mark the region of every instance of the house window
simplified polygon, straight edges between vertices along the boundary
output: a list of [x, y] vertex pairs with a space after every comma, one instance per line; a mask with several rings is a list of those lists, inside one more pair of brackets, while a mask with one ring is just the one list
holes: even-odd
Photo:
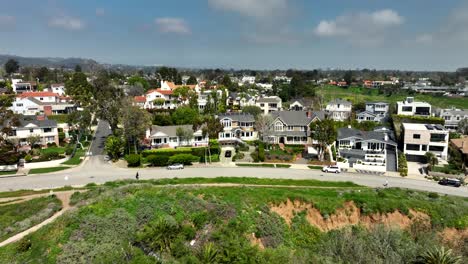
[[45, 138], [46, 140], [46, 142], [50, 143], [51, 142], [55, 142], [55, 137], [53, 136], [49, 136]]
[[283, 131], [283, 124], [281, 122], [277, 122], [276, 124], [275, 122], [275, 131]]
[[41, 102], [43, 99], [43, 97], [40, 97]]
[[23, 107], [23, 104], [21, 103], [17, 103], [16, 106], [19, 107]]
[[230, 119], [223, 119], [222, 122], [223, 126], [227, 128], [231, 127], [232, 124]]
[[169, 140], [170, 142], [175, 143], [177, 142], [177, 137], [171, 137]]
[[30, 129], [29, 132], [32, 133], [34, 132], [34, 129]]
[[422, 149], [421, 147], [421, 151], [427, 151], [427, 145], [421, 145]]
[[413, 134], [413, 139], [420, 139], [421, 137], [421, 135], [419, 134]]
[[372, 121], [374, 119], [371, 117], [366, 117], [367, 122], [368, 121]]
[[461, 120], [460, 119], [460, 116], [457, 116], [457, 121]]
[[443, 152], [445, 148], [444, 146], [429, 146], [429, 151]]
[[293, 126], [288, 126], [287, 129], [287, 131], [293, 131]]
[[444, 119], [447, 120], [451, 120], [451, 116], [444, 116]]
[[413, 108], [412, 106], [403, 106], [402, 109], [403, 112], [412, 112]]
[[52, 128], [44, 128], [43, 131], [45, 133], [47, 133], [52, 132]]
[[420, 145], [416, 144], [406, 144], [406, 150], [419, 151], [420, 149]]

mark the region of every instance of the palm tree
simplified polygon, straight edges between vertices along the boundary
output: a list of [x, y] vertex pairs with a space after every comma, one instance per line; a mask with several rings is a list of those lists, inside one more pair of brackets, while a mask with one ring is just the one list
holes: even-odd
[[415, 263], [426, 264], [457, 264], [461, 263], [461, 257], [453, 254], [451, 249], [446, 249], [443, 247], [439, 248], [435, 248], [427, 251], [425, 253], [418, 257], [418, 259]]
[[432, 168], [432, 167], [438, 164], [438, 160], [434, 153], [430, 152], [426, 152], [425, 155], [427, 161], [429, 165], [428, 168], [430, 171]]

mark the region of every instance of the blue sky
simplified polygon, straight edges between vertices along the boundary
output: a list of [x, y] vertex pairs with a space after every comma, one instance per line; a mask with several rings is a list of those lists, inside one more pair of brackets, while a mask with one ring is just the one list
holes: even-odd
[[108, 0], [104, 1], [78, 0], [0, 0], [0, 53], [40, 57], [82, 57], [95, 59], [100, 62], [151, 65], [167, 65], [183, 67], [207, 67], [267, 69], [364, 68], [415, 70], [454, 70], [459, 67], [468, 66], [468, 0], [237, 0]]

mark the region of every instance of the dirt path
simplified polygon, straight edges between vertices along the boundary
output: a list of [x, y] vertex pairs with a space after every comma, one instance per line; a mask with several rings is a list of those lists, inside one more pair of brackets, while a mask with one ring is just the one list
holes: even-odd
[[[62, 209], [49, 218], [38, 224], [26, 230], [11, 237], [4, 241], [0, 242], [0, 247], [2, 247], [14, 242], [15, 242], [36, 231], [42, 227], [48, 224], [53, 222], [54, 220], [62, 215], [71, 208], [70, 203], [69, 205], [71, 195], [78, 190], [71, 190], [73, 191], [55, 192], [54, 193], [57, 197], [62, 203]], [[12, 200], [21, 199], [21, 200], [10, 202], [12, 203], [3, 204], [1, 205], [14, 204], [27, 201], [32, 199], [51, 195], [48, 193], [43, 193], [41, 194], [37, 194], [26, 196], [19, 197], [3, 198], [7, 200], [5, 201]]]

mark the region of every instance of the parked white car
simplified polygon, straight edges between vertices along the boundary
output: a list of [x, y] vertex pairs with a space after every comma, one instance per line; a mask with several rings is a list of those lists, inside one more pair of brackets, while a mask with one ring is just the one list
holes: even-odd
[[184, 169], [184, 165], [182, 164], [174, 164], [167, 166], [167, 169], [170, 170], [175, 170]]
[[323, 172], [332, 173], [340, 173], [341, 171], [339, 167], [335, 165], [331, 165], [333, 166], [328, 166], [323, 168], [322, 170]]

